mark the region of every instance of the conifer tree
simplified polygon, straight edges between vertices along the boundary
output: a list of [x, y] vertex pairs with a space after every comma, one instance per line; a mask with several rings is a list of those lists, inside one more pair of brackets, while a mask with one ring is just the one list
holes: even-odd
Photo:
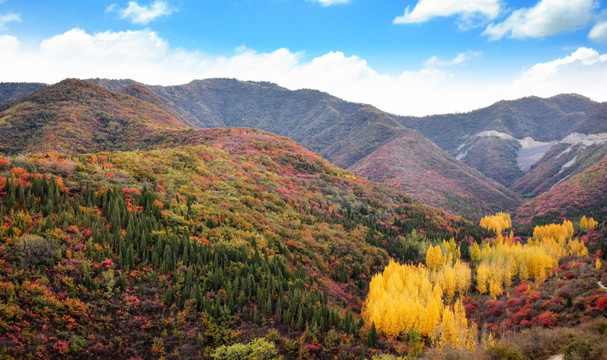
[[376, 328], [374, 321], [368, 334], [367, 343], [367, 347], [370, 348], [376, 348], [378, 339], [378, 336]]

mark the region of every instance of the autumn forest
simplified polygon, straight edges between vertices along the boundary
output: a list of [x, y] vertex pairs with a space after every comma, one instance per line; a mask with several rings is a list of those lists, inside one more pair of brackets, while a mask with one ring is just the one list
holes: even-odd
[[[602, 156], [533, 197], [500, 183], [469, 167], [418, 134], [408, 133], [393, 119], [374, 112], [347, 116], [350, 129], [321, 110], [316, 122], [278, 101], [264, 106], [298, 120], [298, 125], [273, 134], [261, 124], [244, 127], [196, 126], [186, 117], [183, 97], [168, 101], [169, 91], [128, 84], [68, 80], [0, 102], [0, 359], [351, 359], [547, 359], [554, 355], [567, 359], [607, 359], [607, 287], [606, 162]], [[341, 141], [339, 148], [327, 143], [307, 146], [327, 134], [313, 127], [333, 122], [330, 133]], [[425, 157], [400, 162], [399, 157], [412, 157], [407, 142], [423, 146]], [[254, 108], [242, 107], [243, 118], [261, 117]], [[346, 112], [349, 104], [332, 99], [334, 108]], [[470, 189], [448, 177], [465, 176]], [[415, 187], [420, 179], [429, 182], [428, 191]], [[317, 101], [304, 95], [311, 108], [328, 100]], [[367, 133], [378, 135], [371, 140], [360, 138]], [[370, 124], [383, 131], [368, 133]]]

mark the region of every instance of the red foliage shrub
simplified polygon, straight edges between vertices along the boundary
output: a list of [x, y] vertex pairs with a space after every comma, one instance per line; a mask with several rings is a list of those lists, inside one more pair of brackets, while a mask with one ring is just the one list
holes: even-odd
[[141, 193], [141, 191], [135, 188], [125, 188], [124, 190], [123, 188], [124, 195], [133, 195], [131, 194], [140, 195]]
[[472, 303], [465, 305], [465, 308], [466, 316], [469, 317], [476, 312], [479, 306], [480, 305], [476, 302]]
[[114, 267], [114, 263], [112, 259], [110, 259], [106, 258], [101, 264], [107, 269]]
[[604, 296], [598, 299], [596, 303], [597, 307], [602, 310], [607, 309], [607, 295], [604, 295]]
[[19, 167], [15, 167], [11, 169], [11, 172], [18, 181], [18, 183], [25, 183], [29, 178], [29, 173], [23, 168]]
[[537, 291], [532, 291], [528, 294], [527, 299], [527, 304], [530, 304], [540, 299], [541, 297], [541, 293]]
[[496, 301], [492, 303], [488, 301], [488, 305], [487, 310], [488, 315], [496, 317], [500, 316], [504, 311], [504, 302], [502, 301]]
[[129, 296], [125, 297], [124, 301], [128, 303], [129, 305], [134, 306], [138, 305], [140, 304], [140, 300], [135, 296]]
[[558, 315], [550, 311], [547, 311], [543, 313], [538, 317], [538, 323], [543, 326], [547, 327], [551, 327], [555, 325], [556, 321], [558, 321]]
[[69, 353], [69, 347], [66, 341], [57, 341], [53, 346], [53, 350], [57, 351], [58, 353], [62, 355], [67, 355], [65, 354]]
[[567, 272], [565, 275], [565, 277], [569, 280], [573, 279], [576, 276], [571, 272]]
[[6, 157], [0, 156], [0, 168], [1, 168], [9, 164], [10, 164], [11, 160], [10, 159]]
[[526, 293], [528, 286], [528, 281], [524, 282], [514, 288], [514, 293], [520, 296], [521, 295], [525, 293]]
[[516, 322], [522, 322], [522, 320], [529, 320], [533, 317], [533, 313], [534, 311], [527, 305], [525, 305], [517, 312], [512, 316], [513, 321]]
[[590, 310], [596, 306], [594, 305], [598, 305], [597, 303], [599, 299], [599, 295], [595, 295], [597, 294], [588, 296], [584, 299], [584, 303], [587, 310]]
[[313, 344], [309, 344], [308, 346], [308, 350], [311, 352], [317, 352], [321, 350], [320, 346]]
[[507, 300], [507, 307], [509, 311], [514, 313], [518, 311], [519, 311], [524, 302], [524, 300], [519, 298], [511, 298]]

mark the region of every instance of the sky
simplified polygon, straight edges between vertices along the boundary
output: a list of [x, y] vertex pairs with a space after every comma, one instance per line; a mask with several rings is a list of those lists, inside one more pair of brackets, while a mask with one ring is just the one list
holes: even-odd
[[90, 78], [131, 79], [150, 85], [177, 85], [200, 79], [219, 77], [272, 82], [292, 90], [304, 88], [318, 89], [347, 100], [374, 105], [382, 110], [401, 115], [424, 115], [468, 111], [487, 106], [499, 100], [533, 96], [547, 97], [563, 93], [578, 93], [597, 101], [607, 101], [607, 0], [201, 0], [0, 0], [0, 82], [34, 82], [55, 83], [67, 78]]

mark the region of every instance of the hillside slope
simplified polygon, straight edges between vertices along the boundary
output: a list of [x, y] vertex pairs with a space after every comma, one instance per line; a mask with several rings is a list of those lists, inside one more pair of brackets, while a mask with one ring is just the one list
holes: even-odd
[[[0, 332], [0, 353], [18, 358], [31, 354], [53, 358], [129, 357], [180, 359], [209, 358], [212, 348], [265, 335], [271, 329], [295, 344], [301, 334], [306, 344], [292, 348], [281, 344], [280, 353], [305, 353], [311, 343], [326, 356], [365, 351], [357, 339], [362, 324], [358, 315], [371, 274], [381, 270], [391, 255], [401, 261], [418, 259], [427, 236], [438, 239], [454, 237], [459, 241], [477, 239], [487, 235], [475, 225], [415, 202], [402, 193], [354, 176], [285, 138], [252, 129], [197, 130], [199, 145], [152, 150], [81, 155], [35, 154], [0, 159], [0, 239], [0, 301], [3, 313], [0, 326], [12, 330]], [[344, 344], [339, 350], [323, 339], [327, 331], [339, 337]]]
[[[354, 173], [402, 190], [425, 203], [430, 203], [442, 208], [455, 209], [456, 213], [463, 214], [471, 218], [477, 218], [476, 214], [487, 214], [499, 211], [513, 211], [520, 203], [518, 196], [494, 181], [491, 187], [486, 185], [492, 183], [483, 175], [477, 171], [468, 167], [451, 157], [444, 155], [442, 150], [421, 135], [410, 134], [391, 141], [385, 144], [350, 168]], [[423, 184], [433, 184], [433, 186], [423, 186]], [[479, 203], [477, 199], [485, 199]]]
[[559, 141], [554, 143], [533, 168], [511, 186], [513, 190], [527, 197], [535, 197], [570, 176], [580, 173], [607, 156], [607, 103], [601, 103], [584, 118], [583, 126]]
[[543, 221], [551, 221], [562, 218], [578, 218], [586, 214], [591, 214], [599, 219], [607, 216], [607, 157], [603, 158], [585, 170], [552, 187], [548, 191], [525, 203], [516, 212], [515, 220], [520, 223], [526, 223], [539, 220]]
[[54, 151], [74, 152], [92, 152], [110, 150], [127, 150], [138, 146], [159, 132], [176, 129], [188, 128], [180, 119], [164, 110], [164, 104], [156, 105], [130, 96], [109, 91], [105, 88], [86, 81], [68, 79], [54, 85], [42, 88], [34, 93], [16, 100], [12, 100], [0, 105], [0, 152], [8, 153]]
[[[575, 132], [586, 135], [604, 132], [606, 124], [600, 119], [607, 115], [604, 108], [590, 99], [575, 94], [565, 94], [549, 98], [529, 97], [511, 101], [501, 101], [488, 107], [467, 113], [429, 116], [421, 118], [399, 116], [398, 120], [404, 125], [417, 130], [454, 156], [504, 185], [510, 186], [523, 177], [533, 164], [541, 165], [546, 159], [541, 158], [552, 146]], [[519, 190], [520, 186], [514, 186], [513, 190]], [[529, 177], [538, 178], [537, 174]]]
[[[402, 126], [395, 117], [370, 106], [347, 102], [322, 92], [311, 90], [292, 91], [269, 83], [245, 82], [226, 79], [209, 79], [178, 86], [161, 87], [157, 86], [151, 87], [167, 106], [173, 108], [190, 124], [197, 127], [251, 127], [289, 137], [341, 167], [348, 169], [386, 144], [396, 139], [406, 137], [419, 139], [423, 137], [418, 133]], [[455, 213], [475, 219], [484, 215], [483, 203], [494, 202], [494, 208], [511, 209], [520, 204], [515, 194], [462, 165], [451, 167], [445, 174], [440, 167], [429, 168], [431, 157], [440, 158], [440, 163], [454, 163], [453, 158], [427, 141], [420, 140], [417, 146], [421, 147], [415, 154], [419, 169], [424, 172], [431, 171], [438, 173], [438, 179], [447, 179], [455, 188], [452, 196], [453, 200], [446, 201], [444, 196], [418, 196], [429, 188], [431, 192], [444, 194], [446, 190], [443, 184], [430, 181], [425, 183], [413, 182], [407, 186], [417, 199], [427, 204], [444, 208]], [[391, 178], [385, 183], [402, 183], [409, 180], [397, 171], [389, 171]], [[97, 80], [113, 90], [125, 85], [125, 81], [112, 82]], [[377, 177], [374, 172], [364, 172], [369, 179], [383, 181], [387, 178], [381, 174]], [[413, 156], [408, 147], [401, 147], [397, 156], [408, 157]], [[487, 194], [491, 194], [491, 198], [483, 198]]]
[[48, 85], [41, 83], [0, 83], [0, 103], [19, 98], [20, 97], [28, 95]]
[[[292, 91], [270, 83], [217, 79], [199, 80], [180, 86], [145, 86], [130, 80], [93, 79], [93, 81], [115, 91], [125, 92], [160, 108], [166, 113], [196, 127], [254, 127], [289, 137], [341, 167], [357, 171], [362, 175], [389, 184], [402, 185], [420, 201], [476, 219], [489, 208], [512, 209], [520, 204], [519, 196], [530, 199], [546, 191], [559, 182], [586, 169], [607, 153], [607, 104], [599, 104], [579, 95], [560, 95], [545, 99], [532, 97], [511, 101], [501, 101], [489, 107], [464, 114], [437, 115], [420, 118], [392, 116], [370, 106], [346, 102], [324, 93], [312, 90]], [[419, 134], [409, 128], [418, 130], [448, 153], [438, 151], [431, 143], [421, 140]], [[416, 139], [419, 149], [412, 149], [396, 139]], [[171, 144], [165, 133], [146, 142]], [[183, 134], [173, 134], [176, 144], [192, 142]], [[454, 163], [453, 156], [489, 178], [479, 175], [468, 168]], [[447, 168], [429, 166], [435, 162], [452, 165]], [[410, 181], [423, 173], [425, 182]], [[394, 152], [389, 159], [384, 155], [388, 148]], [[417, 165], [409, 168], [405, 165], [409, 160]], [[509, 188], [498, 185], [490, 179]]]

